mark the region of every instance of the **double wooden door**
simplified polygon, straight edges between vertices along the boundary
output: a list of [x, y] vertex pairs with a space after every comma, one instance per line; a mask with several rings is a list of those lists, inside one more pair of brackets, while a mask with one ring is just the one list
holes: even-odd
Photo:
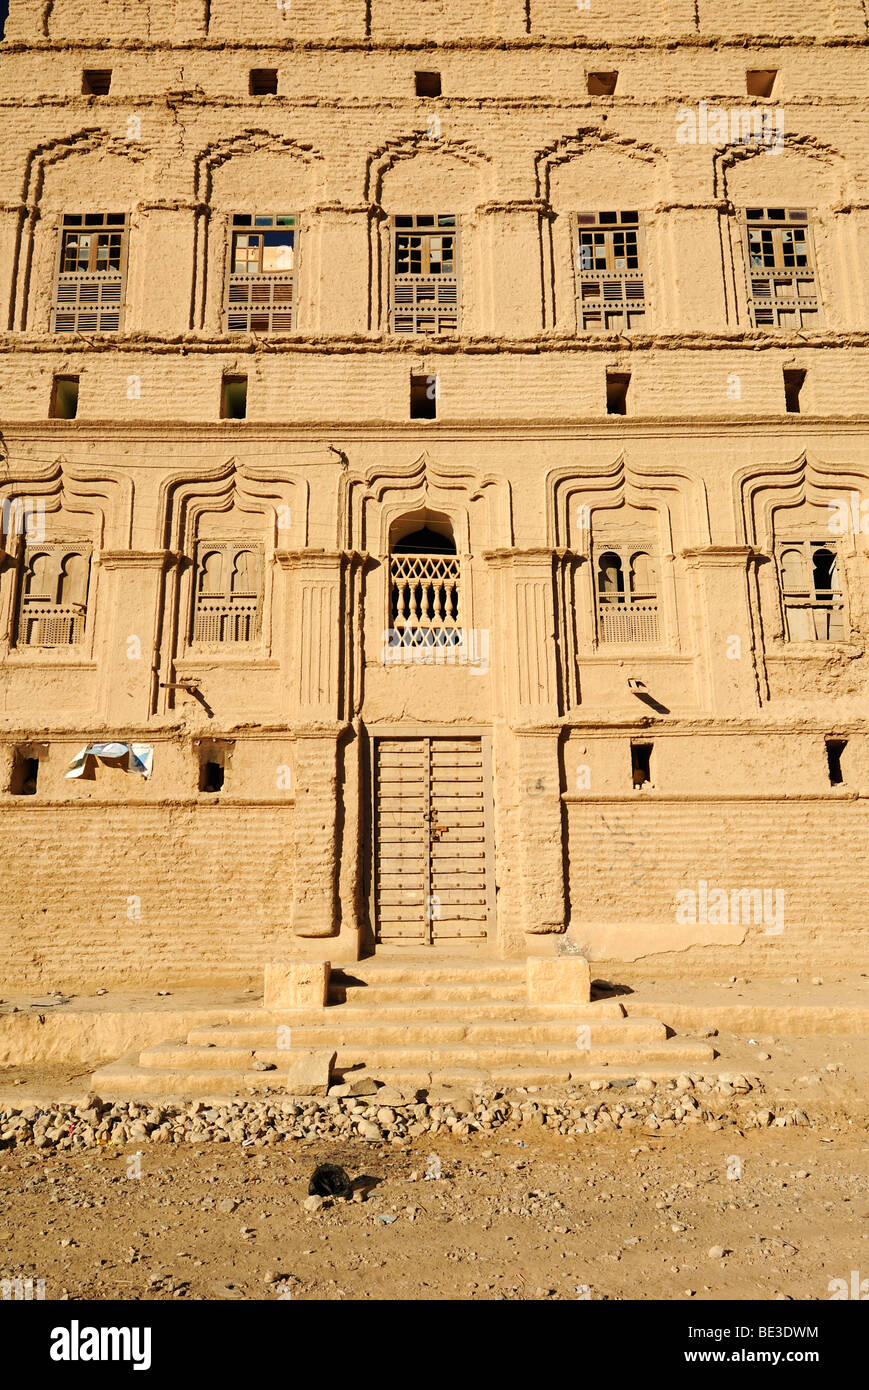
[[374, 855], [373, 900], [378, 940], [428, 944], [487, 937], [493, 914], [493, 888], [490, 797], [490, 750], [488, 741], [477, 737], [411, 737], [374, 739]]

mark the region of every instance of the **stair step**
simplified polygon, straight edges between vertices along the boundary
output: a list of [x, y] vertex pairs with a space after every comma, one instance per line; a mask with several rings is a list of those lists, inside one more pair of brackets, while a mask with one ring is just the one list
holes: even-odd
[[247, 1073], [235, 1069], [223, 1070], [165, 1069], [139, 1067], [133, 1058], [101, 1068], [93, 1074], [93, 1082], [106, 1096], [134, 1098], [171, 1096], [200, 1099], [227, 1098], [250, 1091], [261, 1092], [282, 1086], [275, 1072]]
[[476, 1064], [499, 1074], [505, 1066], [536, 1065], [542, 1068], [555, 1066], [573, 1071], [583, 1066], [619, 1065], [636, 1066], [645, 1063], [666, 1062], [682, 1064], [690, 1062], [711, 1062], [715, 1056], [714, 1049], [697, 1044], [667, 1042], [654, 1045], [641, 1044], [636, 1047], [602, 1046], [580, 1053], [576, 1049], [542, 1045], [537, 1047], [490, 1044], [455, 1044], [448, 1048], [412, 1044], [399, 1047], [377, 1046], [363, 1050], [348, 1046], [338, 1049], [336, 1068], [344, 1069], [352, 1065], [363, 1065], [373, 1072], [383, 1068], [414, 1067], [420, 1069], [424, 1061], [428, 1070]]
[[282, 1035], [293, 1049], [352, 1046], [367, 1047], [413, 1044], [445, 1047], [454, 1043], [496, 1043], [559, 1044], [571, 1048], [578, 1047], [578, 1027], [587, 1028], [591, 1047], [609, 1043], [659, 1042], [666, 1040], [667, 1032], [663, 1024], [653, 1019], [605, 1019], [578, 1025], [572, 1020], [547, 1020], [502, 1017], [491, 1021], [405, 1021], [390, 1023], [380, 1020], [360, 1023], [348, 1021], [344, 1015], [333, 1022], [278, 1024], [264, 1028], [201, 1027], [192, 1030], [186, 1037], [190, 1049], [214, 1046], [252, 1049], [281, 1050], [281, 1028], [288, 1031]]
[[[377, 1001], [420, 1002], [437, 1002], [491, 1000], [496, 991], [499, 998], [518, 1002], [527, 1000], [527, 992], [524, 980], [515, 984], [508, 981], [493, 982], [456, 980], [437, 983], [396, 983], [369, 985], [348, 985], [346, 989], [347, 1003], [367, 995], [370, 999], [376, 994]], [[343, 1001], [340, 987], [330, 986], [329, 995], [330, 1003], [338, 1004]]]
[[[644, 1060], [635, 1066], [613, 1065], [563, 1068], [524, 1066], [500, 1067], [496, 1073], [472, 1066], [444, 1066], [427, 1070], [404, 1067], [397, 1069], [384, 1067], [347, 1070], [346, 1081], [371, 1079], [391, 1088], [398, 1089], [411, 1099], [414, 1089], [430, 1089], [430, 1101], [440, 1088], [484, 1088], [491, 1092], [521, 1087], [574, 1083], [586, 1084], [593, 1080], [616, 1081], [630, 1079], [672, 1080], [685, 1068], [681, 1062], [676, 1067], [661, 1062], [648, 1064]], [[617, 1098], [629, 1098], [632, 1089], [626, 1088]], [[344, 1074], [336, 1067], [336, 1074]]]
[[330, 1006], [341, 1009], [342, 1017], [352, 1017], [353, 1022], [382, 1021], [387, 1022], [392, 1018], [409, 1018], [413, 1021], [423, 1020], [480, 1019], [520, 1016], [541, 1021], [564, 1019], [591, 1020], [605, 1018], [624, 1018], [628, 1015], [618, 999], [599, 1000], [590, 1003], [530, 1005], [524, 997], [508, 998], [501, 997], [482, 1000], [443, 1000], [413, 1001], [409, 1008], [404, 997], [382, 1001], [379, 990], [375, 996], [362, 993], [348, 997], [346, 1004]]
[[[639, 1060], [636, 1065], [567, 1067], [535, 1064], [500, 1066], [495, 1073], [479, 1066], [463, 1065], [383, 1067], [347, 1070], [347, 1080], [372, 1079], [403, 1091], [411, 1100], [415, 1089], [425, 1090], [436, 1100], [439, 1087], [500, 1092], [506, 1089], [588, 1083], [592, 1080], [615, 1081], [626, 1078], [661, 1080], [672, 1079], [683, 1067]], [[94, 1075], [94, 1085], [106, 1096], [136, 1099], [168, 1097], [223, 1101], [271, 1091], [275, 1096], [296, 1094], [284, 1088], [278, 1072], [246, 1073], [235, 1070], [193, 1071], [147, 1069], [138, 1066], [134, 1055], [99, 1069]], [[338, 1076], [344, 1075], [342, 1068], [335, 1068]]]
[[[589, 1065], [650, 1063], [660, 1061], [708, 1061], [715, 1055], [712, 1048], [679, 1042], [641, 1043], [634, 1045], [602, 1045], [580, 1052], [575, 1048], [553, 1044], [456, 1042], [444, 1045], [408, 1042], [372, 1044], [342, 1043], [333, 1037], [328, 1045], [338, 1051], [336, 1067], [364, 1066], [371, 1070], [379, 1067], [420, 1066], [424, 1060], [427, 1069], [478, 1063], [490, 1070], [513, 1065], [559, 1066], [570, 1070]], [[229, 1071], [254, 1072], [254, 1061], [269, 1062], [277, 1072], [256, 1075], [276, 1074], [290, 1069], [299, 1051], [259, 1048], [253, 1054], [251, 1049], [227, 1047], [192, 1047], [180, 1041], [169, 1042], [142, 1050], [138, 1065], [147, 1070], [177, 1069], [188, 1072]]]
[[[217, 1022], [190, 1027], [185, 1038], [170, 1038], [96, 1072], [93, 1083], [111, 1096], [227, 1097], [235, 1094], [290, 1093], [294, 1065], [302, 1052], [336, 1052], [335, 1075], [393, 1081], [399, 1088], [479, 1084], [489, 1088], [567, 1084], [571, 1078], [666, 1077], [711, 1064], [717, 1054], [709, 1044], [668, 1037], [667, 1027], [655, 1017], [629, 1016], [619, 997], [610, 997], [583, 1004], [532, 1005], [528, 1003], [525, 962], [434, 958], [415, 949], [414, 955], [384, 957], [332, 968], [329, 1007], [265, 1012], [261, 1007], [228, 1010]], [[254, 1070], [256, 1063], [267, 1064], [272, 1070]]]
[[486, 959], [471, 962], [459, 960], [444, 960], [431, 954], [427, 956], [418, 955], [398, 961], [383, 960], [379, 957], [373, 960], [332, 966], [331, 979], [335, 984], [360, 980], [378, 987], [399, 984], [419, 985], [421, 981], [436, 987], [440, 984], [463, 983], [481, 983], [488, 986], [504, 982], [525, 985], [527, 971], [524, 961], [517, 963]]

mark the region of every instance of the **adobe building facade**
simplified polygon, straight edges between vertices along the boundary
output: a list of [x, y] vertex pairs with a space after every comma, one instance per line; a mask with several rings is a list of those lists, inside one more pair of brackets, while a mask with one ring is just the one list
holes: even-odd
[[237, 979], [278, 958], [352, 960], [379, 947], [516, 956], [580, 952], [597, 961], [674, 960], [736, 972], [861, 959], [869, 915], [869, 563], [869, 213], [865, 8], [856, 0], [816, 7], [709, 1], [441, 0], [13, 0], [2, 50], [0, 177], [0, 828], [3, 882], [0, 976], [6, 984], [64, 988]]

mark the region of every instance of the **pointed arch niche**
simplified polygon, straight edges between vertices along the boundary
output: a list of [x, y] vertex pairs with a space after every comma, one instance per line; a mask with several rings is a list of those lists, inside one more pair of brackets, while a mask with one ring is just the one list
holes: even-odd
[[428, 530], [444, 538], [454, 559], [461, 596], [461, 625], [466, 631], [492, 625], [490, 590], [483, 552], [511, 546], [513, 537], [510, 485], [505, 478], [473, 473], [460, 467], [437, 464], [425, 453], [411, 464], [389, 468], [375, 467], [362, 474], [348, 474], [342, 480], [341, 512], [343, 531], [342, 546], [345, 551], [367, 552], [375, 563], [365, 577], [366, 650], [373, 653], [382, 650], [383, 634], [391, 628], [392, 604], [390, 565], [392, 550], [408, 536]]
[[311, 308], [318, 272], [311, 241], [310, 211], [321, 197], [323, 163], [318, 153], [310, 146], [259, 128], [215, 142], [200, 153], [195, 162], [196, 223], [195, 240], [195, 294], [191, 314], [191, 328], [222, 333], [225, 289], [232, 237], [232, 218], [236, 214], [295, 216], [294, 274], [295, 322], [303, 326], [311, 321]]
[[[171, 679], [170, 670], [185, 670], [203, 662], [225, 666], [274, 668], [286, 656], [289, 616], [278, 558], [285, 551], [304, 546], [307, 521], [307, 483], [294, 478], [275, 478], [273, 470], [229, 462], [195, 478], [177, 475], [161, 489], [166, 546], [180, 561], [167, 576], [164, 607], [163, 679]], [[206, 610], [213, 611], [215, 621], [208, 623]], [[201, 614], [199, 598], [207, 600]]]
[[545, 326], [571, 336], [580, 331], [577, 307], [579, 258], [577, 215], [637, 211], [646, 313], [641, 328], [646, 332], [656, 324], [666, 322], [667, 306], [661, 299], [667, 284], [664, 251], [660, 243], [657, 207], [664, 200], [668, 184], [665, 158], [656, 148], [605, 134], [592, 128], [562, 139], [536, 156], [538, 195], [547, 214], [543, 220], [543, 267]]
[[486, 291], [485, 269], [491, 256], [478, 210], [492, 197], [492, 169], [488, 157], [465, 142], [449, 140], [440, 131], [440, 116], [432, 115], [430, 128], [385, 145], [370, 158], [366, 178], [366, 196], [372, 211], [369, 225], [370, 245], [369, 330], [389, 333], [390, 288], [392, 257], [392, 218], [412, 214], [456, 215], [460, 276], [459, 334], [484, 332], [491, 297]]

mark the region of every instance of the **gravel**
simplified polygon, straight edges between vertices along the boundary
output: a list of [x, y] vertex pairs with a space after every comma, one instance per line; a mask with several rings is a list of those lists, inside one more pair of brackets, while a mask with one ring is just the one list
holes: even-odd
[[736, 1074], [725, 1077], [682, 1074], [670, 1081], [623, 1083], [597, 1080], [544, 1095], [532, 1087], [473, 1092], [400, 1093], [390, 1086], [388, 1107], [376, 1096], [346, 1096], [343, 1085], [322, 1099], [271, 1094], [206, 1105], [203, 1101], [105, 1101], [91, 1092], [79, 1103], [9, 1106], [0, 1111], [0, 1148], [34, 1147], [43, 1151], [75, 1151], [115, 1144], [227, 1142], [258, 1148], [290, 1141], [323, 1137], [400, 1144], [425, 1134], [449, 1133], [456, 1137], [530, 1123], [570, 1137], [609, 1129], [671, 1134], [683, 1126], [704, 1124], [712, 1130], [734, 1125], [741, 1130], [812, 1123], [803, 1110], [757, 1104], [763, 1085], [757, 1077]]

